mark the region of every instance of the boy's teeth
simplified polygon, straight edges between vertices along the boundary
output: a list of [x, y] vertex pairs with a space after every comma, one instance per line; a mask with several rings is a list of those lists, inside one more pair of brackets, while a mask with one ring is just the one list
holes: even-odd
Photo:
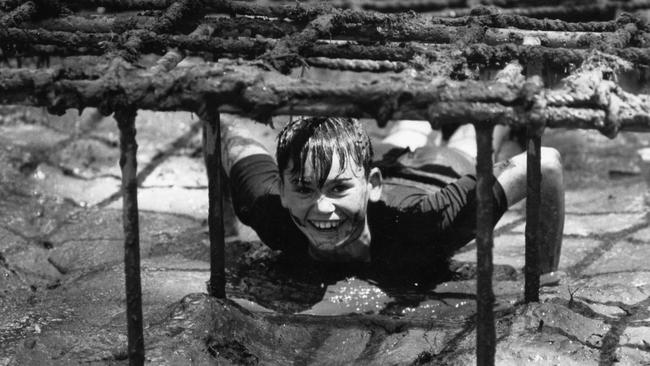
[[337, 227], [339, 225], [339, 221], [312, 221], [312, 224], [319, 229], [329, 229]]

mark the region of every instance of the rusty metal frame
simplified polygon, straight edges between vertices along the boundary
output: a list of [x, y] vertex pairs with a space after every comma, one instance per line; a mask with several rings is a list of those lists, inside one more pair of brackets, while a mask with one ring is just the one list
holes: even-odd
[[124, 257], [126, 297], [126, 310], [128, 334], [128, 346], [127, 351], [131, 364], [142, 364], [144, 360], [144, 344], [141, 283], [139, 233], [139, 217], [137, 195], [137, 166], [136, 155], [137, 149], [135, 119], [137, 111], [133, 108], [128, 108], [120, 111], [116, 111], [115, 116], [120, 132], [120, 164], [122, 175], [123, 223], [125, 238], [125, 248]]
[[[247, 2], [215, 0], [142, 0], [44, 1], [5, 0], [0, 5], [0, 58], [9, 66], [9, 59], [60, 57], [58, 67], [0, 67], [0, 103], [45, 106], [53, 113], [62, 113], [69, 108], [97, 107], [106, 116], [114, 111], [120, 132], [129, 364], [139, 365], [144, 363], [137, 198], [135, 119], [137, 108], [167, 111], [182, 110], [197, 112], [203, 122], [203, 149], [209, 185], [209, 226], [211, 271], [208, 293], [219, 298], [226, 298], [219, 112], [237, 113], [267, 122], [271, 115], [291, 114], [374, 117], [381, 127], [390, 119], [423, 119], [438, 128], [446, 124], [473, 123], [477, 131], [477, 266], [477, 364], [494, 365], [496, 341], [493, 307], [492, 272], [493, 221], [492, 204], [492, 130], [497, 123], [528, 128], [526, 229], [525, 302], [539, 301], [540, 269], [540, 144], [543, 127], [594, 128], [613, 138], [619, 130], [650, 131], [650, 95], [637, 95], [622, 90], [607, 74], [613, 71], [599, 64], [630, 62], [650, 67], [650, 28], [630, 14], [611, 19], [620, 10], [650, 9], [650, 0], [631, 3], [611, 0], [592, 5], [571, 6], [568, 2], [548, 7], [531, 0], [526, 7], [511, 1], [499, 0], [500, 12], [488, 7], [472, 11], [463, 0], [402, 2], [334, 1], [327, 5], [313, 3], [265, 6]], [[546, 89], [539, 78], [451, 81], [455, 68], [491, 67], [517, 61], [523, 64], [532, 60], [542, 60], [546, 69], [557, 70], [585, 62], [589, 65], [569, 75], [560, 89]], [[422, 76], [391, 75], [391, 79], [333, 85], [290, 78], [277, 73], [305, 65], [353, 71], [398, 72], [409, 68]], [[178, 68], [177, 64], [187, 55], [242, 58], [253, 61], [229, 61]], [[371, 9], [394, 13], [415, 6], [436, 11], [435, 16], [406, 13], [384, 14], [346, 8], [353, 2], [356, 9]], [[164, 54], [153, 66], [143, 69], [132, 65], [142, 53]], [[113, 13], [112, 17], [97, 18], [82, 16], [80, 11], [99, 7]], [[569, 22], [579, 14], [588, 14], [597, 22]], [[228, 14], [230, 18], [207, 17], [208, 12]], [[119, 11], [146, 9], [148, 14], [123, 13]], [[539, 45], [529, 45], [530, 37], [539, 40]], [[442, 77], [444, 81], [431, 83], [431, 78]], [[445, 8], [454, 7], [454, 18]], [[351, 38], [365, 41], [364, 45], [355, 43]], [[552, 16], [559, 20], [540, 19]]]
[[209, 200], [209, 212], [208, 216], [210, 247], [210, 278], [208, 286], [208, 293], [212, 296], [219, 298], [226, 298], [225, 287], [226, 283], [225, 270], [225, 253], [224, 234], [222, 181], [221, 166], [220, 116], [216, 105], [206, 100], [198, 113], [203, 121], [203, 132], [202, 136], [204, 157], [208, 178]]
[[476, 229], [477, 259], [477, 359], [479, 365], [493, 365], [495, 358], [496, 336], [493, 309], [495, 298], [492, 286], [493, 262], [492, 252], [493, 246], [493, 194], [492, 188], [494, 184], [492, 149], [492, 134], [494, 127], [491, 123], [490, 124], [476, 125], [477, 153], [477, 187], [476, 191], [477, 199], [477, 225]]

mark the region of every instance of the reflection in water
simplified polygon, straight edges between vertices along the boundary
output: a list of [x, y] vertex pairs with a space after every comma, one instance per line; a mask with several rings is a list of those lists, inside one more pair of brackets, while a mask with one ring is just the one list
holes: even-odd
[[390, 302], [395, 300], [378, 287], [372, 284], [354, 277], [350, 277], [327, 287], [325, 294], [322, 300], [314, 305], [311, 309], [302, 312], [302, 314], [321, 315], [337, 315], [353, 313], [374, 314], [378, 313]]

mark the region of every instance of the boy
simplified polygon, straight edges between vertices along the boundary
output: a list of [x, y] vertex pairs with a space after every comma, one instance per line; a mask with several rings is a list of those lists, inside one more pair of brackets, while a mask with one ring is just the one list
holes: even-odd
[[[373, 147], [363, 126], [356, 119], [316, 117], [291, 121], [278, 135], [277, 162], [245, 129], [222, 122], [222, 148], [223, 166], [231, 181], [234, 209], [242, 222], [252, 227], [266, 245], [291, 257], [328, 262], [368, 265], [379, 270], [416, 271], [431, 270], [444, 265], [455, 252], [474, 238], [476, 222], [476, 180], [472, 172], [472, 157], [452, 148], [418, 149], [413, 153], [395, 148], [378, 164], [373, 162]], [[558, 267], [564, 217], [562, 168], [558, 151], [542, 147], [542, 199], [545, 203], [541, 217], [549, 218], [542, 228], [546, 248], [542, 248], [541, 268], [543, 273], [554, 271]], [[526, 192], [526, 155], [521, 154], [494, 166], [495, 183], [493, 187], [494, 225], [508, 207], [524, 199]], [[409, 173], [424, 179], [409, 179]], [[426, 180], [433, 184], [421, 184]]]

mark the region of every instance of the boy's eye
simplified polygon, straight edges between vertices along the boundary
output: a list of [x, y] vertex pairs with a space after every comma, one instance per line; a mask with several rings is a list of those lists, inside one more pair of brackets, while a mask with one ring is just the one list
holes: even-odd
[[345, 192], [349, 187], [346, 185], [337, 185], [332, 188], [333, 193], [334, 192], [339, 193]]

